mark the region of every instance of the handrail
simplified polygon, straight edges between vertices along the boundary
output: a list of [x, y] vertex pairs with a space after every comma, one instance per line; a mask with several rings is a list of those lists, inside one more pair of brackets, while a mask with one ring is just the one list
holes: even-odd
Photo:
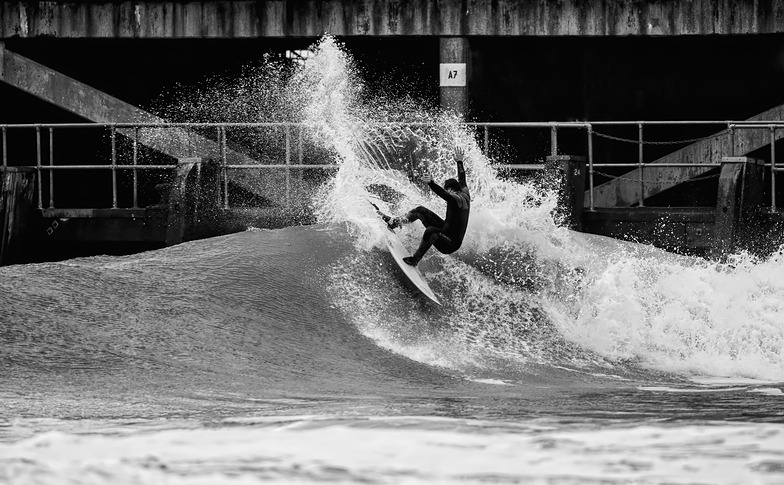
[[[652, 126], [706, 125], [742, 126], [753, 128], [767, 127], [771, 126], [784, 127], [784, 120], [677, 120], [669, 121], [653, 120], [649, 121], [639, 120], [623, 121], [572, 121], [550, 122], [465, 122], [465, 126], [497, 128], [509, 127], [534, 128], [586, 128], [590, 126], [631, 126], [635, 125]], [[313, 123], [299, 122], [192, 122], [170, 123], [64, 123], [0, 124], [0, 128], [27, 129], [32, 127], [49, 128], [160, 128], [212, 128], [216, 127], [237, 128], [245, 127], [249, 128], [295, 126], [317, 126]], [[441, 122], [393, 122], [368, 122], [364, 124], [371, 126], [442, 126]]]
[[[176, 165], [162, 164], [139, 164], [139, 152], [140, 134], [145, 130], [174, 129], [215, 130], [219, 152], [220, 184], [223, 207], [228, 208], [228, 170], [285, 169], [286, 205], [291, 202], [291, 169], [337, 169], [337, 164], [305, 164], [303, 146], [303, 131], [314, 124], [288, 121], [274, 122], [241, 122], [219, 123], [214, 122], [148, 123], [64, 123], [0, 124], [0, 142], [2, 146], [2, 166], [8, 166], [8, 133], [20, 129], [35, 129], [36, 161], [34, 167], [37, 171], [38, 208], [43, 209], [42, 174], [48, 173], [49, 208], [55, 208], [55, 172], [66, 170], [111, 170], [112, 184], [112, 208], [118, 208], [118, 171], [132, 170], [132, 208], [138, 208], [139, 171], [158, 170], [171, 170]], [[468, 122], [464, 124], [476, 129], [486, 154], [490, 158], [491, 129], [549, 129], [550, 156], [559, 155], [560, 131], [566, 129], [585, 130], [588, 172], [588, 210], [595, 210], [594, 194], [596, 169], [607, 168], [636, 168], [639, 172], [636, 180], [639, 185], [639, 206], [644, 206], [645, 188], [645, 175], [649, 168], [695, 167], [708, 168], [720, 167], [719, 163], [657, 163], [645, 162], [645, 145], [668, 144], [684, 144], [729, 133], [734, 153], [736, 132], [740, 130], [767, 130], [770, 137], [770, 162], [764, 165], [770, 172], [771, 210], [776, 211], [777, 174], [784, 171], [784, 164], [777, 163], [775, 145], [777, 136], [784, 127], [784, 120], [630, 120], [624, 121], [493, 122]], [[101, 129], [111, 131], [111, 158], [106, 164], [86, 165], [55, 165], [54, 131], [62, 129]], [[245, 164], [229, 163], [227, 143], [227, 131], [234, 128], [283, 128], [284, 163], [276, 164], [249, 163]], [[596, 136], [637, 144], [637, 161], [616, 163], [596, 162], [594, 140]], [[692, 140], [654, 141], [645, 139], [646, 127], [659, 127], [663, 126], [714, 126], [725, 130]], [[118, 163], [117, 130], [131, 130], [132, 144], [131, 164]], [[636, 139], [621, 138], [598, 132], [597, 127], [634, 127], [637, 131]], [[370, 122], [365, 124], [378, 127], [416, 127], [439, 126], [441, 122]], [[543, 168], [543, 163], [509, 163], [493, 167], [509, 170], [537, 170]], [[48, 130], [48, 151], [44, 150], [41, 130]], [[48, 156], [48, 165], [43, 160], [45, 152]], [[292, 144], [292, 136], [298, 137]]]

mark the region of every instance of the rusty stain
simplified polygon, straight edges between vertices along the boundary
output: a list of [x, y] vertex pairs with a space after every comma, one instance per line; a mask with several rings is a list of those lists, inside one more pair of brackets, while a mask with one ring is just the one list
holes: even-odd
[[16, 33], [24, 37], [28, 36], [29, 32], [27, 14], [27, 9], [26, 5], [20, 4], [19, 7], [19, 22], [18, 27]]
[[400, 4], [395, 1], [391, 1], [388, 3], [386, 17], [387, 19], [386, 24], [389, 32], [399, 32], [400, 16]]
[[366, 35], [370, 30], [370, 26], [371, 20], [368, 16], [364, 3], [359, 3], [355, 15], [356, 21], [355, 25], [357, 30], [356, 33], [360, 35]]
[[502, 30], [505, 31], [508, 29], [512, 22], [511, 18], [511, 13], [509, 9], [510, 8], [508, 4], [505, 4], [503, 9], [502, 20]]

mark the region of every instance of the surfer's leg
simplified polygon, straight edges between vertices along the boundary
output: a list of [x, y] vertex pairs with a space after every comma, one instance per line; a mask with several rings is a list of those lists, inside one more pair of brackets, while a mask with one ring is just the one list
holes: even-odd
[[403, 258], [403, 261], [412, 266], [416, 266], [430, 248], [442, 235], [440, 227], [430, 226], [425, 231], [419, 246], [415, 253], [409, 257]]
[[400, 223], [398, 222], [398, 218], [394, 218], [388, 215], [381, 211], [377, 205], [372, 202], [369, 203], [375, 208], [377, 213], [387, 225], [390, 230], [394, 230], [395, 228], [400, 227]]
[[395, 228], [400, 227], [400, 223], [398, 222], [398, 218], [394, 218], [384, 213], [379, 210], [377, 210], [378, 213], [382, 219], [387, 225], [387, 226], [390, 230], [394, 230]]
[[443, 254], [452, 254], [460, 248], [454, 244], [453, 240], [443, 233], [441, 233], [434, 243], [434, 247]]
[[444, 222], [442, 218], [430, 210], [423, 206], [418, 206], [406, 214], [405, 219], [408, 223], [420, 220], [426, 228], [431, 227], [436, 227], [438, 228], [443, 227]]

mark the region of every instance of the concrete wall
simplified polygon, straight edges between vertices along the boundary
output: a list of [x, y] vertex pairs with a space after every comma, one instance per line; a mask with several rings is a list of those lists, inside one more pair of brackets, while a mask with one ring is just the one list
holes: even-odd
[[427, 0], [270, 0], [236, 1], [120, 1], [52, 2], [24, 1], [0, 2], [0, 38], [47, 36], [78, 38], [215, 38], [304, 37], [319, 36], [326, 32], [341, 36], [368, 35], [373, 36], [426, 35], [505, 36], [651, 36], [772, 33], [784, 32], [784, 0], [572, 0], [550, 1], [488, 0], [435, 1]]

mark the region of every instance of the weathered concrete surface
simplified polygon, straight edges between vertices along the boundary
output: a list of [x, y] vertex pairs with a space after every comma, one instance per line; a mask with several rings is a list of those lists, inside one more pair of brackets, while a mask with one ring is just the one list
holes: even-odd
[[[726, 130], [704, 139], [651, 162], [653, 164], [668, 163], [721, 163], [722, 158], [732, 156], [744, 156], [755, 150], [770, 144], [770, 132], [766, 129], [736, 129], [733, 136]], [[594, 188], [594, 207], [628, 207], [640, 202], [641, 189], [639, 181], [639, 168]], [[644, 169], [644, 198], [650, 197], [710, 170], [714, 167], [669, 167]], [[784, 104], [749, 118], [749, 121], [784, 121]], [[784, 130], [776, 130], [776, 140], [784, 138]], [[590, 195], [586, 190], [584, 201], [587, 208], [590, 203]]]
[[0, 2], [0, 38], [48, 36], [79, 38], [221, 38], [288, 37], [317, 37], [326, 32], [343, 36], [365, 35], [378, 36], [412, 35], [461, 36], [565, 36], [758, 34], [784, 32], [784, 0], [572, 0], [550, 1], [488, 0], [307, 0], [236, 0], [232, 1], [106, 1], [68, 2], [12, 1]]
[[3, 43], [0, 43], [0, 80], [37, 97], [92, 121], [103, 123], [159, 123], [164, 122], [160, 118], [60, 73], [30, 59], [5, 49]]

